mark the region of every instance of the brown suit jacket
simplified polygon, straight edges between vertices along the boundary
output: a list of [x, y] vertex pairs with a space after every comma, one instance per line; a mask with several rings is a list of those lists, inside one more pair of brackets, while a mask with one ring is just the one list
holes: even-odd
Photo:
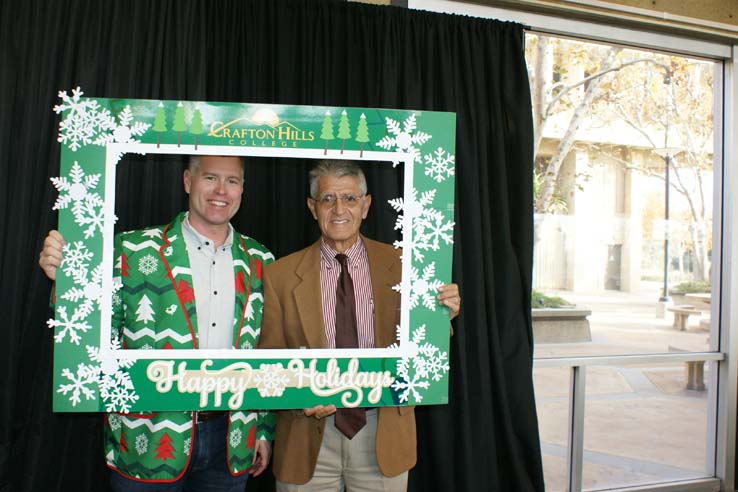
[[[265, 300], [259, 348], [326, 348], [320, 279], [320, 240], [310, 246], [272, 263], [265, 268], [263, 280]], [[272, 471], [278, 480], [289, 483], [302, 484], [310, 480], [313, 474], [321, 445], [325, 421], [305, 416], [301, 409], [278, 412]], [[375, 347], [386, 347], [395, 341], [395, 328], [399, 321], [400, 296], [391, 288], [402, 280], [400, 252], [389, 245], [362, 237], [367, 251], [374, 302]], [[416, 462], [416, 440], [414, 407], [383, 407], [378, 410], [376, 454], [380, 470], [386, 476], [395, 476], [413, 467]]]

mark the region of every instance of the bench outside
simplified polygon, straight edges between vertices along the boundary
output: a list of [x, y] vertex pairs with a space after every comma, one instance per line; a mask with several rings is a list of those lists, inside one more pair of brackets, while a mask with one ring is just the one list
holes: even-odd
[[674, 320], [673, 327], [681, 331], [687, 330], [688, 324], [688, 319], [690, 315], [701, 315], [701, 311], [696, 309], [690, 305], [679, 305], [666, 308], [670, 311], [674, 313]]
[[[704, 369], [705, 361], [685, 361], [686, 388], [687, 390], [703, 391], [706, 389], [704, 381]], [[669, 352], [688, 352], [688, 350], [669, 345], [668, 348]]]
[[590, 324], [588, 318], [592, 310], [582, 307], [565, 307], [563, 308], [532, 308], [532, 315], [534, 339], [536, 343], [560, 343], [587, 342], [591, 341]]

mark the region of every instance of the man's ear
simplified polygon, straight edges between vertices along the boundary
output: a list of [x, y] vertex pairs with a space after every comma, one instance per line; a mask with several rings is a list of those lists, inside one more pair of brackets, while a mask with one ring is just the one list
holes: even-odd
[[311, 198], [309, 196], [306, 200], [308, 208], [309, 208], [315, 220], [317, 220], [317, 212], [316, 208], [317, 206], [317, 202]]
[[184, 173], [183, 174], [183, 183], [185, 192], [188, 194], [190, 193], [191, 181], [192, 177], [191, 173], [189, 169], [185, 169]]
[[364, 203], [362, 209], [362, 219], [366, 219], [371, 203], [371, 198], [372, 198], [370, 194], [367, 194], [364, 198]]

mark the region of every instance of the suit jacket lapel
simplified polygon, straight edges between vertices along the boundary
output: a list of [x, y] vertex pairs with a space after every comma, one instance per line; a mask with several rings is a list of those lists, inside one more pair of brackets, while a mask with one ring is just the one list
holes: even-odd
[[308, 248], [296, 269], [296, 274], [301, 280], [292, 292], [296, 304], [305, 338], [308, 342], [308, 348], [327, 348], [325, 332], [322, 304], [320, 276], [320, 240]]
[[396, 341], [396, 322], [399, 318], [399, 295], [391, 288], [401, 280], [401, 271], [395, 271], [402, 268], [399, 259], [399, 249], [397, 253], [397, 259], [383, 256], [377, 247], [375, 242], [366, 238], [362, 237], [367, 253], [371, 279], [374, 302], [374, 331], [375, 347], [380, 348], [387, 347]]
[[[181, 213], [165, 228], [161, 236], [160, 257], [164, 262], [168, 275], [182, 307], [185, 320], [195, 347], [199, 347], [196, 306], [189, 259], [185, 241], [183, 236], [181, 223], [184, 218], [184, 213]], [[177, 331], [186, 333], [186, 331], [177, 329]]]
[[241, 330], [244, 320], [248, 313], [248, 307], [249, 297], [251, 293], [253, 263], [252, 258], [245, 245], [242, 236], [234, 230], [233, 244], [231, 250], [233, 259], [233, 263], [235, 284], [235, 304], [234, 308], [233, 341], [234, 347], [238, 348]]

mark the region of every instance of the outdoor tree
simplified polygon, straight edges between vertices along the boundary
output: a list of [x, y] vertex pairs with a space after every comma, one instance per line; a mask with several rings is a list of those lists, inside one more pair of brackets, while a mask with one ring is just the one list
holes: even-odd
[[195, 109], [193, 113], [192, 121], [190, 129], [190, 133], [194, 135], [194, 147], [196, 151], [198, 147], [198, 135], [204, 133], [204, 128], [202, 122], [202, 117], [201, 113], [199, 109]]
[[340, 140], [341, 138], [341, 149], [340, 153], [343, 154], [346, 140], [351, 138], [350, 127], [347, 112], [343, 109], [339, 122], [338, 133], [337, 135]]
[[363, 157], [363, 147], [365, 143], [369, 142], [369, 137], [368, 126], [366, 121], [366, 117], [363, 112], [360, 117], [359, 122], [357, 128], [357, 132], [355, 140], [360, 143], [360, 157]]
[[322, 126], [320, 138], [325, 140], [324, 155], [326, 155], [328, 147], [329, 140], [334, 139], [333, 124], [330, 113], [329, 111], [326, 111], [325, 117]]
[[180, 147], [181, 139], [181, 133], [186, 131], [187, 129], [183, 104], [179, 102], [176, 109], [172, 129], [177, 132], [177, 146]]
[[[565, 120], [561, 126], [565, 129], [554, 153], [543, 169], [537, 172], [540, 180], [537, 189], [535, 207], [536, 213], [550, 213], [556, 198], [555, 190], [562, 164], [575, 144], [578, 132], [588, 116], [594, 100], [606, 92], [605, 76], [622, 67], [614, 65], [620, 48], [612, 47], [594, 47], [581, 43], [568, 43], [558, 39], [552, 39], [546, 36], [537, 36], [537, 41], [530, 49], [536, 51], [527, 58], [532, 59], [533, 73], [531, 77], [531, 87], [534, 117], [534, 156], [538, 153], [547, 122], [555, 117]], [[576, 62], [581, 68], [581, 77], [566, 68], [565, 62], [570, 64]]]
[[707, 279], [709, 274], [708, 261], [709, 199], [706, 189], [705, 177], [712, 173], [713, 107], [713, 72], [710, 64], [693, 62], [684, 58], [665, 55], [654, 55], [656, 62], [641, 72], [642, 83], [636, 85], [630, 84], [623, 78], [613, 79], [613, 96], [607, 109], [641, 136], [658, 156], [655, 160], [659, 165], [633, 165], [627, 156], [618, 155], [614, 156], [625, 168], [665, 181], [667, 164], [670, 172], [667, 186], [687, 203], [690, 241], [694, 260], [694, 280], [702, 281]]
[[[534, 207], [537, 214], [559, 213], [566, 210], [565, 191], [557, 188], [563, 163], [574, 148], [589, 148], [609, 157], [630, 171], [665, 180], [664, 168], [641, 163], [635, 164], [623, 150], [623, 146], [605, 142], [588, 140], [589, 133], [617, 122], [626, 124], [640, 139], [636, 147], [642, 151], [654, 153], [670, 147], [678, 146], [680, 154], [671, 156], [669, 186], [685, 199], [691, 211], [692, 242], [696, 259], [695, 280], [705, 278], [707, 258], [706, 250], [707, 210], [705, 201], [704, 176], [712, 167], [709, 145], [712, 139], [712, 72], [707, 64], [698, 64], [683, 58], [561, 39], [530, 35], [526, 44], [534, 117], [534, 150], [537, 157], [534, 178]], [[549, 158], [542, 158], [539, 153], [544, 136], [554, 139], [556, 147]], [[537, 221], [535, 242], [540, 240]]]
[[152, 130], [157, 133], [157, 148], [161, 147], [160, 146], [160, 138], [162, 133], [167, 131], [167, 125], [165, 112], [163, 103], [160, 102], [156, 113], [154, 122]]

